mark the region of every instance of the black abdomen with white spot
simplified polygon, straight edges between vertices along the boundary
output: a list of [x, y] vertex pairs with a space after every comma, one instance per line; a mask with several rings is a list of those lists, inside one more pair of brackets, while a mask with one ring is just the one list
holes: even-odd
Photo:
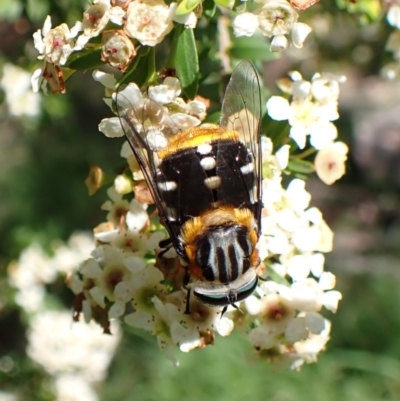
[[161, 162], [156, 172], [155, 181], [159, 190], [160, 196], [165, 208], [168, 219], [176, 229], [177, 235], [181, 226], [188, 220], [201, 214], [206, 211], [223, 206], [230, 206], [236, 208], [248, 208], [257, 216], [258, 207], [257, 196], [254, 192], [257, 184], [254, 172], [254, 161], [251, 153], [242, 142], [233, 140], [220, 140], [207, 144], [202, 144], [196, 148], [185, 148], [167, 156]]

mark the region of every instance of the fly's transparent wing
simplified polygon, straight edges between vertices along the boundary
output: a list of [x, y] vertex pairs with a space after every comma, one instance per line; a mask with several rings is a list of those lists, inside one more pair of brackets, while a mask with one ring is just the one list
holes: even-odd
[[170, 137], [174, 134], [176, 130], [173, 123], [168, 114], [161, 105], [151, 100], [147, 99], [141, 102], [136, 102], [135, 107], [125, 95], [121, 93], [117, 93], [116, 98], [116, 106], [121, 125], [127, 139], [134, 155], [139, 165], [150, 190], [158, 210], [161, 222], [164, 224], [168, 231], [175, 249], [179, 250], [179, 245], [177, 237], [177, 228], [173, 225], [168, 217], [168, 211], [165, 204], [170, 203], [168, 199], [169, 193], [159, 189], [168, 184], [158, 168], [159, 162], [157, 152], [167, 146]]
[[[250, 202], [254, 205], [253, 210], [259, 220], [261, 212], [261, 193], [262, 185], [261, 183], [262, 167], [260, 139], [261, 127], [261, 101], [260, 86], [258, 74], [253, 65], [249, 60], [243, 60], [234, 71], [229, 82], [226, 90], [222, 107], [222, 113], [220, 123], [221, 127], [229, 131], [236, 131], [239, 135], [240, 140], [245, 146], [247, 150], [246, 160], [242, 160], [240, 172], [243, 178], [243, 185], [249, 193]], [[248, 174], [253, 174], [250, 181]]]

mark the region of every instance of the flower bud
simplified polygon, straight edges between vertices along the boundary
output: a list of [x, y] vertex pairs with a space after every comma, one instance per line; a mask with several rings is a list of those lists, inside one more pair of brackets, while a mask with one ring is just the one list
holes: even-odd
[[123, 72], [126, 70], [129, 64], [136, 54], [135, 48], [132, 42], [122, 30], [111, 30], [103, 32], [102, 39], [102, 50], [101, 59], [106, 63], [115, 68]]

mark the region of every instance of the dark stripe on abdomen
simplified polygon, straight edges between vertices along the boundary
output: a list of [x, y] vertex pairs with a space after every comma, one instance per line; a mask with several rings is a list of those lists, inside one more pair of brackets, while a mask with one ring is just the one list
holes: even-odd
[[237, 256], [234, 245], [230, 244], [228, 248], [228, 253], [230, 264], [230, 274], [229, 281], [233, 281], [234, 280], [238, 277], [239, 273], [239, 268], [238, 263]]
[[221, 283], [228, 283], [227, 270], [225, 256], [224, 250], [221, 246], [216, 249], [216, 255], [218, 270], [219, 275], [219, 279]]

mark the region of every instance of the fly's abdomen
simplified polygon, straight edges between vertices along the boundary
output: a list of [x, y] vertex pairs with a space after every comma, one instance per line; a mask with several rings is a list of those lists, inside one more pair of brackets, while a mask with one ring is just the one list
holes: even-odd
[[246, 272], [250, 267], [250, 257], [253, 251], [247, 227], [235, 225], [230, 225], [212, 228], [199, 236], [196, 242], [196, 264], [201, 267], [204, 279], [211, 282], [216, 281], [226, 284], [233, 281]]

